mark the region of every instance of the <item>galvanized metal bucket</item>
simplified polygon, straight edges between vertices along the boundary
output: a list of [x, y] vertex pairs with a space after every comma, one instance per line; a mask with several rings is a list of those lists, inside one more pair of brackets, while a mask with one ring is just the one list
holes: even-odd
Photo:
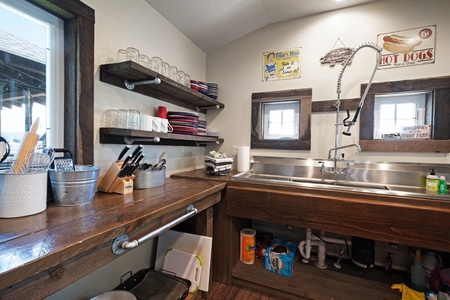
[[84, 204], [90, 202], [94, 199], [100, 167], [88, 165], [75, 165], [75, 171], [56, 171], [52, 169], [49, 170], [50, 183], [51, 183], [55, 204], [59, 206], [74, 206]]

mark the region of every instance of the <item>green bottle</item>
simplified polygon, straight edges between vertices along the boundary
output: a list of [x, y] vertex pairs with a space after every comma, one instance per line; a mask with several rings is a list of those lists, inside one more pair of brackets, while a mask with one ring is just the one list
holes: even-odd
[[447, 193], [447, 185], [446, 181], [445, 176], [440, 176], [438, 186], [438, 193], [441, 195], [446, 195]]

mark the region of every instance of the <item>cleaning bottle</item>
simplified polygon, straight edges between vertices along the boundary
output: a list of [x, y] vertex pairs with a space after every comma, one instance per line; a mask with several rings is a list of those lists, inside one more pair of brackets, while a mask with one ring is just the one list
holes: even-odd
[[438, 184], [438, 193], [441, 195], [446, 195], [447, 193], [447, 185], [446, 181], [445, 176], [440, 176]]
[[416, 252], [413, 265], [411, 268], [411, 287], [415, 290], [420, 292], [424, 292], [425, 291], [425, 287], [426, 275], [422, 260], [420, 249], [417, 249]]
[[427, 175], [426, 180], [426, 190], [430, 192], [437, 192], [438, 190], [438, 185], [439, 177], [435, 174], [434, 169], [431, 169], [431, 171], [429, 175]]

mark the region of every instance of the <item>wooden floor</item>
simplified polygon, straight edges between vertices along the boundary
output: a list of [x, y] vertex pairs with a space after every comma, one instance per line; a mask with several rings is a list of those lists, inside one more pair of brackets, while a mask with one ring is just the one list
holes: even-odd
[[[283, 300], [283, 298], [273, 296], [266, 293], [260, 292], [256, 290], [247, 288], [232, 286], [216, 282], [213, 282], [208, 293], [208, 300]], [[199, 297], [194, 297], [190, 294], [185, 300], [189, 300], [198, 299], [205, 300], [205, 298]]]

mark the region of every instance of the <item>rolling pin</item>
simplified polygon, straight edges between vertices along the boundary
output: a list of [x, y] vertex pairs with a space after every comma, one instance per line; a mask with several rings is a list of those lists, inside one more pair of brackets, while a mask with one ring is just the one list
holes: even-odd
[[40, 117], [37, 117], [31, 126], [30, 131], [25, 133], [23, 138], [16, 156], [15, 157], [15, 161], [12, 169], [13, 173], [24, 173], [28, 168], [30, 164], [32, 156], [38, 142], [39, 136], [36, 132], [39, 126]]

